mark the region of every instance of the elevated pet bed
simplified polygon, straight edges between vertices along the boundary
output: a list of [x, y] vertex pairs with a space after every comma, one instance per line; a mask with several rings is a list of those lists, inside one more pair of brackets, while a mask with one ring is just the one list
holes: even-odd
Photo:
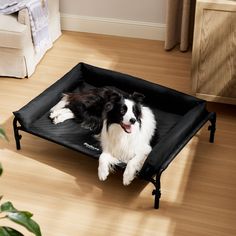
[[187, 143], [208, 120], [211, 123], [209, 127], [210, 133], [210, 142], [214, 142], [214, 138], [216, 118], [216, 113], [206, 111], [206, 102], [196, 98], [156, 84], [128, 75], [96, 67], [84, 63], [80, 63], [60, 79], [18, 111], [14, 112], [15, 117], [13, 123], [16, 145], [17, 149], [20, 149], [20, 142], [21, 136], [18, 131], [24, 131], [64, 146], [80, 152], [97, 159], [101, 153], [101, 149], [98, 142], [93, 137], [90, 131], [81, 127], [73, 120], [68, 120], [57, 125], [53, 124], [49, 118], [50, 109], [60, 100], [62, 93], [67, 92], [78, 92], [81, 84], [84, 84], [84, 89], [88, 89], [93, 87], [112, 86], [116, 87], [128, 93], [139, 92], [145, 94], [145, 103], [152, 108], [157, 118], [157, 122], [159, 137], [155, 140], [152, 151], [147, 158], [139, 174], [139, 177], [154, 184], [155, 188], [153, 191], [155, 198], [154, 208], [159, 208], [160, 188], [160, 178], [162, 173], [180, 151]]

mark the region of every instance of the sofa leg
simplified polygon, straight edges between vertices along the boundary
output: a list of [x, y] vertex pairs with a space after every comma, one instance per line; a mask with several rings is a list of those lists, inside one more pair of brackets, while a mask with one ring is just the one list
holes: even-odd
[[156, 180], [152, 179], [151, 182], [154, 184], [155, 188], [152, 193], [153, 196], [154, 194], [154, 207], [155, 209], [159, 209], [159, 203], [161, 195], [160, 186], [160, 175], [156, 175]]
[[21, 149], [20, 140], [22, 137], [19, 133], [20, 127], [17, 126], [17, 120], [15, 117], [13, 121], [13, 126], [14, 134], [16, 145], [17, 150], [20, 150]]
[[210, 117], [209, 120], [211, 123], [211, 124], [208, 128], [209, 131], [210, 129], [210, 135], [209, 142], [214, 143], [214, 140], [216, 128], [216, 113], [214, 112], [212, 112]]

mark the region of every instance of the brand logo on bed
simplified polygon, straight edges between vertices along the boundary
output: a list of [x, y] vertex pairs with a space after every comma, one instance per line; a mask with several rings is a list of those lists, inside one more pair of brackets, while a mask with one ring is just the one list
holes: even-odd
[[92, 146], [94, 145], [89, 144], [86, 142], [82, 144], [84, 145], [84, 146], [89, 149], [96, 151], [100, 151], [99, 148]]

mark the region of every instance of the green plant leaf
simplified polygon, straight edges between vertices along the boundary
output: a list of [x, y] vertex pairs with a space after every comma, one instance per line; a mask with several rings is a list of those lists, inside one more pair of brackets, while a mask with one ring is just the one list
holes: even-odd
[[12, 203], [8, 201], [9, 202], [6, 202], [0, 205], [0, 210], [3, 212], [15, 212], [19, 211], [15, 208], [14, 207]]
[[23, 234], [16, 230], [12, 228], [8, 227], [1, 227], [0, 225], [0, 235], [3, 236], [24, 236]]
[[10, 220], [23, 226], [31, 232], [35, 234], [37, 236], [41, 236], [41, 233], [39, 225], [33, 220], [30, 218], [34, 215], [33, 214], [27, 211], [20, 211], [15, 208], [12, 203], [8, 201], [0, 205], [0, 211], [3, 212], [7, 212], [6, 217]]
[[8, 140], [9, 140], [5, 132], [1, 127], [0, 130], [0, 138], [2, 138]]
[[17, 212], [22, 212], [28, 217], [30, 218], [34, 215], [30, 212], [26, 211], [20, 211], [15, 208], [12, 203], [8, 201], [9, 202], [6, 202], [1, 205], [0, 206], [0, 211], [3, 212], [14, 212], [12, 213]]
[[3, 169], [1, 163], [0, 164], [0, 177], [2, 175], [3, 171]]
[[10, 220], [23, 226], [31, 232], [33, 233], [37, 236], [41, 236], [41, 233], [39, 225], [36, 222], [30, 218], [33, 215], [29, 216], [28, 212], [22, 212], [17, 211], [19, 212], [8, 212], [7, 214], [7, 218], [11, 219]]

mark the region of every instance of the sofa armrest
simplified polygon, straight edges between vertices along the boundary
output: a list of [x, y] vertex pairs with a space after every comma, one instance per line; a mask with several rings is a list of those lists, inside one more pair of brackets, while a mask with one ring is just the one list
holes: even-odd
[[28, 9], [26, 8], [22, 9], [18, 12], [18, 22], [25, 25], [30, 26], [30, 23]]
[[[59, 0], [48, 0], [48, 6], [49, 22], [48, 20], [49, 31], [52, 41], [55, 41], [61, 34], [60, 18], [59, 5]], [[24, 8], [18, 12], [18, 22], [25, 25], [29, 26], [28, 28], [30, 29], [30, 20], [29, 13], [27, 8]], [[42, 0], [40, 1], [44, 1], [46, 0]]]
[[[48, 4], [49, 18], [53, 17], [59, 13], [59, 0], [48, 0]], [[18, 22], [22, 24], [29, 25], [30, 22], [29, 17], [28, 9], [26, 8], [22, 9], [18, 12]], [[42, 4], [46, 4], [43, 2], [46, 0], [42, 0]]]

